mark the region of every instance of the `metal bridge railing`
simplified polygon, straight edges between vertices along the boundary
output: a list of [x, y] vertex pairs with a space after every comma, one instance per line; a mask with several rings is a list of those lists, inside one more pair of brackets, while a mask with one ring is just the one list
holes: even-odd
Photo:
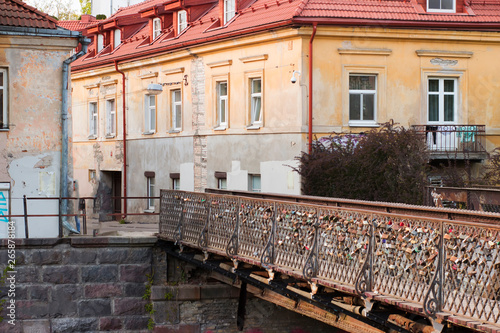
[[500, 226], [477, 223], [445, 220], [428, 217], [394, 214], [385, 212], [239, 197], [227, 195], [161, 190], [160, 237], [184, 245], [219, 254], [303, 279], [315, 284], [340, 287], [362, 296], [376, 295], [390, 297], [417, 304], [425, 316], [434, 317], [443, 312], [469, 317], [489, 324], [500, 324]]

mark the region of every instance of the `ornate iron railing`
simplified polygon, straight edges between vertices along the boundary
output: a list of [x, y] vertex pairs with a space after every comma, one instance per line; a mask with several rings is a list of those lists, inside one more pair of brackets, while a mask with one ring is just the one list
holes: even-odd
[[225, 195], [161, 190], [160, 237], [184, 245], [230, 257], [234, 260], [259, 265], [271, 271], [278, 271], [308, 281], [312, 284], [334, 287], [365, 297], [371, 297], [381, 300], [385, 297], [415, 304], [416, 310], [432, 318], [445, 313], [468, 317], [486, 324], [500, 324], [500, 226], [476, 223], [445, 220], [418, 216], [400, 215], [383, 212], [238, 197]]

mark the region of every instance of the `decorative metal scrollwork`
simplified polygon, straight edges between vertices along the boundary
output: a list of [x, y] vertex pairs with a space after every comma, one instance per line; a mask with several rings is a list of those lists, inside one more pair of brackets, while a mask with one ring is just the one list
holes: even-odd
[[226, 254], [230, 257], [232, 258], [238, 254], [238, 250], [239, 222], [240, 210], [241, 204], [240, 206], [240, 201], [238, 200], [236, 216], [236, 223], [235, 228], [226, 248]]
[[373, 219], [370, 228], [370, 237], [366, 254], [365, 260], [361, 269], [355, 281], [355, 289], [358, 294], [361, 295], [368, 291], [371, 291], [373, 287], [373, 278], [372, 274], [373, 264], [373, 260], [374, 234], [375, 229], [376, 219]]
[[429, 316], [435, 318], [437, 313], [441, 311], [442, 307], [443, 280], [442, 268], [443, 266], [443, 232], [439, 236], [439, 247], [438, 260], [436, 270], [434, 276], [427, 292], [424, 299], [424, 312]]
[[209, 204], [209, 200], [207, 200], [206, 203], [206, 213], [207, 211], [206, 217], [206, 221], [198, 240], [198, 244], [201, 248], [206, 249], [208, 246], [208, 231], [209, 219], [211, 212], [211, 205]]
[[275, 247], [275, 237], [276, 221], [276, 217], [275, 210], [276, 212], [276, 207], [274, 204], [272, 214], [272, 225], [270, 235], [269, 237], [266, 245], [261, 256], [261, 264], [264, 268], [268, 269], [270, 265], [274, 263], [275, 250], [274, 245]]
[[309, 281], [317, 275], [318, 269], [318, 245], [317, 247], [318, 239], [318, 227], [319, 225], [317, 221], [313, 224], [314, 230], [314, 235], [313, 242], [310, 253], [305, 263], [303, 270], [303, 274], [305, 278]]
[[176, 228], [174, 236], [175, 244], [178, 244], [182, 238], [182, 224], [184, 217], [184, 201], [182, 197], [180, 198], [181, 202], [181, 207], [179, 219], [178, 224]]

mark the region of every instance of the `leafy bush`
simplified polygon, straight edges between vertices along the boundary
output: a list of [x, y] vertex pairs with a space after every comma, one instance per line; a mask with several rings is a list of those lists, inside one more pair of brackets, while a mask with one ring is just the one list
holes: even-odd
[[395, 125], [392, 121], [383, 125], [379, 128], [360, 135], [348, 134], [340, 135], [335, 133], [328, 138], [313, 142], [312, 154], [304, 153], [298, 158], [300, 163], [296, 170], [302, 177], [302, 190], [304, 194], [309, 195], [348, 198], [362, 200], [382, 201], [415, 204], [423, 204], [423, 188], [427, 184], [428, 156], [424, 140], [414, 130]]
[[97, 14], [96, 17], [97, 20], [102, 20], [106, 19], [106, 15], [104, 14]]

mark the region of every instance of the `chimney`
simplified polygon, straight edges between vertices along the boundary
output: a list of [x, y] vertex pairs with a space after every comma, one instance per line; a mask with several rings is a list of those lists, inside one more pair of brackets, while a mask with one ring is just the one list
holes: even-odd
[[83, 14], [81, 17], [81, 23], [89, 23], [97, 20], [96, 19], [94, 16], [87, 14]]

